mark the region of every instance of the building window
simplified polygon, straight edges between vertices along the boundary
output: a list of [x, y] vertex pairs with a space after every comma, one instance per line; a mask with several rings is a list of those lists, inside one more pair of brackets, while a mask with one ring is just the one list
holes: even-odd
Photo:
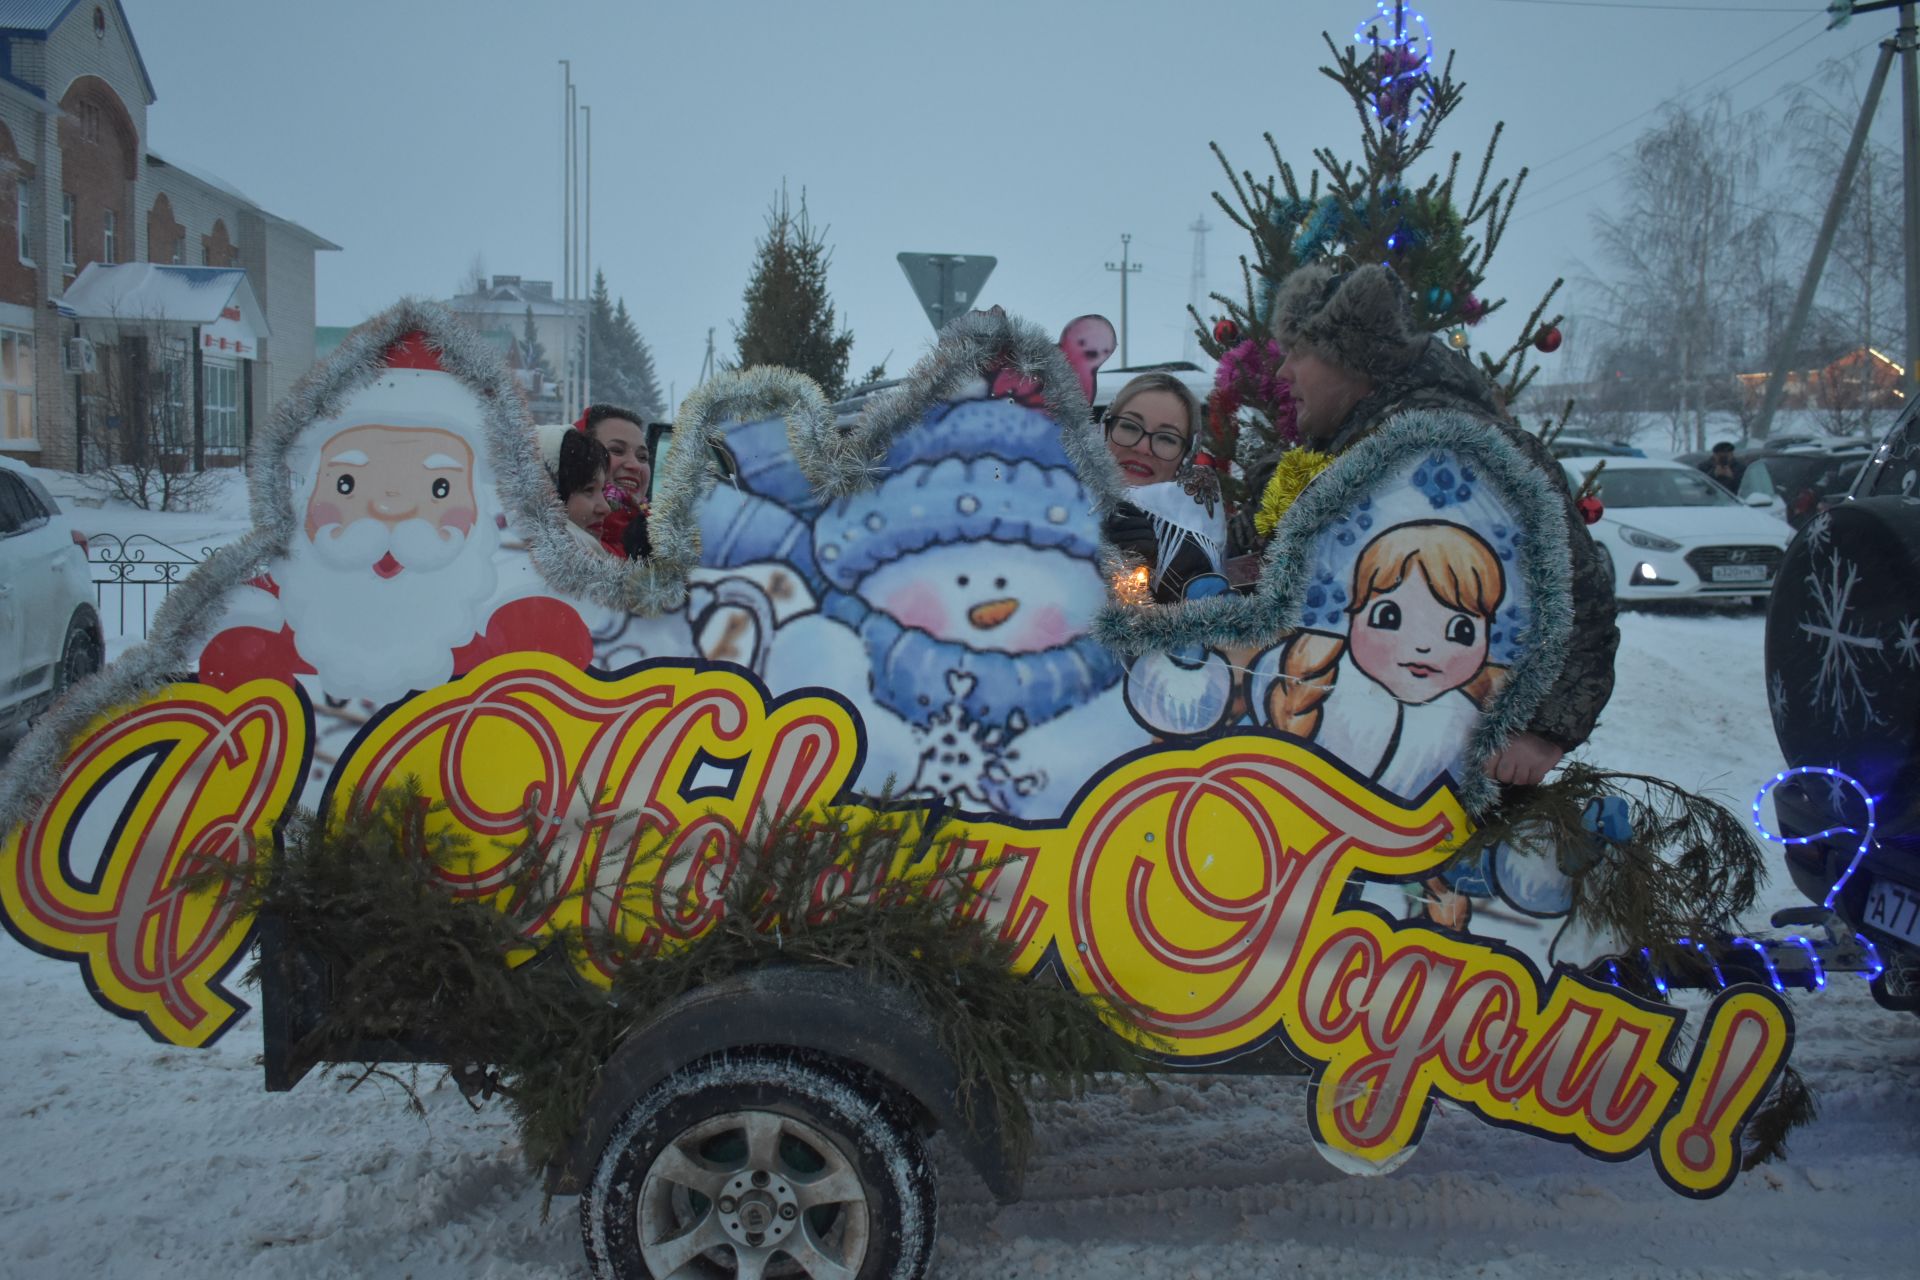
[[34, 339], [31, 332], [0, 327], [0, 438], [11, 444], [32, 444], [36, 438], [34, 419], [35, 394]]
[[78, 105], [78, 113], [81, 125], [83, 139], [88, 142], [98, 142], [100, 137], [100, 125], [101, 115], [99, 106], [91, 102], [83, 102]]
[[240, 372], [235, 364], [207, 359], [203, 364], [203, 382], [205, 405], [205, 446], [207, 450], [237, 454], [243, 450], [239, 386]]
[[103, 247], [102, 262], [110, 265], [117, 262], [117, 232], [116, 213], [110, 210], [103, 214]]
[[16, 183], [16, 221], [18, 244], [18, 256], [21, 263], [31, 266], [35, 264], [32, 250], [31, 187], [27, 181], [21, 180]]
[[69, 270], [76, 266], [75, 224], [75, 197], [70, 193], [62, 192], [62, 217], [63, 263]]

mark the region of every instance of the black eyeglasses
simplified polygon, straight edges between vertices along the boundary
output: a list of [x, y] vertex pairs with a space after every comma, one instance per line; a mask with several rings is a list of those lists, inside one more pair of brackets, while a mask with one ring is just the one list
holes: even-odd
[[1165, 431], [1148, 432], [1144, 424], [1130, 418], [1114, 415], [1109, 415], [1102, 420], [1108, 439], [1114, 444], [1124, 448], [1134, 447], [1144, 436], [1150, 440], [1150, 452], [1161, 460], [1174, 461], [1184, 456], [1188, 446], [1187, 438], [1175, 432]]

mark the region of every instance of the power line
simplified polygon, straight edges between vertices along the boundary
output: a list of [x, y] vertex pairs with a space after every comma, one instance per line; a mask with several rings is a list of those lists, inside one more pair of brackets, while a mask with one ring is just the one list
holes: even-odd
[[1699, 91], [1711, 82], [1796, 32], [1809, 23], [1818, 19], [1816, 15], [1798, 24], [1788, 27], [1709, 75], [1692, 87], [1668, 98], [1547, 160], [1531, 167], [1536, 173], [1570, 158], [1580, 151], [1657, 112], [1677, 99]]
[[1723, 6], [1704, 4], [1681, 4], [1630, 2], [1630, 0], [1498, 0], [1498, 2], [1540, 5], [1548, 7], [1572, 7], [1680, 12], [1736, 14], [1749, 13], [1808, 13], [1806, 6], [1785, 7], [1741, 6]]
[[[1729, 93], [1803, 50], [1826, 34], [1822, 31], [1815, 33], [1806, 40], [1794, 46], [1780, 55], [1756, 68], [1738, 80], [1711, 91], [1717, 93]], [[1671, 96], [1619, 127], [1624, 127], [1648, 115], [1679, 103], [1695, 95], [1707, 92], [1710, 82], [1745, 58], [1743, 57], [1727, 67], [1709, 77], [1693, 88]], [[1579, 170], [1561, 176], [1533, 189], [1533, 193], [1536, 197], [1542, 193], [1563, 185], [1567, 182], [1576, 179], [1579, 175]], [[1608, 159], [1622, 154], [1630, 148], [1631, 142], [1615, 148], [1601, 156], [1593, 163], [1597, 164]], [[1798, 86], [1799, 82], [1791, 82], [1778, 91], [1760, 104], [1756, 104], [1756, 109], [1788, 89]], [[1554, 206], [1550, 205], [1530, 212], [1538, 212]], [[1868, 44], [1878, 43], [1880, 37], [1877, 37]], [[1802, 79], [1811, 79], [1818, 71]]]
[[[1610, 175], [1597, 183], [1565, 195], [1545, 205], [1534, 207], [1515, 215], [1515, 221], [1523, 222], [1534, 216], [1551, 210], [1616, 182], [1616, 175]], [[1818, 69], [1797, 80], [1781, 85], [1776, 91], [1755, 105], [1751, 110], [1758, 110], [1816, 77], [1822, 72]], [[1853, 57], [1867, 48], [1882, 42], [1884, 37], [1877, 36], [1847, 53], [1846, 57]], [[1769, 63], [1733, 85], [1727, 86], [1728, 91], [1737, 87], [1774, 64]], [[1602, 160], [1622, 154], [1629, 148], [1622, 146], [1606, 154]], [[1782, 56], [1789, 56], [1804, 44]], [[1668, 101], [1677, 101], [1684, 94]]]

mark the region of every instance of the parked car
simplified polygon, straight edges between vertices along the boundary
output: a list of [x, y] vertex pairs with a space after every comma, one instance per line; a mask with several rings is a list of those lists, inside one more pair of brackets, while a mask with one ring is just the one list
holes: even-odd
[[1558, 460], [1573, 457], [1645, 457], [1644, 451], [1631, 445], [1572, 435], [1559, 435], [1547, 444], [1550, 453]]
[[[1806, 842], [1785, 847], [1785, 861], [1794, 884], [1814, 905], [1793, 914], [1793, 922], [1819, 924], [1831, 913], [1870, 941], [1881, 965], [1871, 991], [1886, 1008], [1920, 1013], [1920, 805], [1920, 675], [1913, 666], [1915, 584], [1920, 582], [1920, 421], [1920, 406], [1909, 406], [1856, 475], [1850, 491], [1819, 526], [1804, 529], [1789, 548], [1781, 587], [1769, 604], [1766, 650], [1770, 710], [1785, 763], [1822, 772], [1792, 779], [1772, 792], [1779, 830]], [[1874, 838], [1863, 844], [1855, 833], [1864, 819], [1873, 824]], [[1861, 788], [1834, 783], [1833, 770]], [[1850, 662], [1849, 652], [1874, 659]]]
[[1848, 495], [1851, 500], [1870, 497], [1920, 497], [1920, 400], [1903, 412], [1859, 472]]
[[1749, 457], [1739, 486], [1739, 497], [1775, 511], [1793, 529], [1797, 530], [1821, 510], [1844, 498], [1874, 453], [1856, 442], [1845, 449], [1832, 448], [1768, 450]]
[[70, 684], [102, 667], [105, 639], [94, 603], [85, 541], [61, 512], [58, 503], [24, 465], [0, 457], [0, 728], [8, 728], [39, 713]]
[[[1609, 563], [1618, 599], [1635, 601], [1711, 597], [1764, 597], [1770, 592], [1791, 533], [1784, 524], [1755, 504], [1738, 500], [1694, 468], [1652, 459], [1609, 458], [1596, 484], [1604, 514], [1589, 530]], [[1579, 488], [1598, 463], [1594, 460], [1567, 460], [1562, 463], [1574, 488]]]
[[1175, 361], [1159, 364], [1099, 370], [1096, 377], [1092, 406], [1096, 419], [1104, 414], [1114, 395], [1128, 382], [1145, 373], [1168, 373], [1184, 383], [1203, 405], [1214, 390], [1214, 375], [1189, 362]]

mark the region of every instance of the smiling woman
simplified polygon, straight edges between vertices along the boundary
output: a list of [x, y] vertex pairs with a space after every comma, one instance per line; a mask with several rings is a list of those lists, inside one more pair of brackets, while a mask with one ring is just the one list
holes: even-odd
[[1214, 472], [1192, 465], [1204, 416], [1196, 396], [1180, 379], [1168, 373], [1147, 373], [1133, 379], [1117, 392], [1102, 423], [1107, 447], [1129, 488], [1128, 499], [1109, 516], [1104, 532], [1109, 543], [1145, 561], [1152, 599], [1165, 604], [1184, 599], [1198, 581], [1220, 573], [1225, 534], [1223, 509]]

